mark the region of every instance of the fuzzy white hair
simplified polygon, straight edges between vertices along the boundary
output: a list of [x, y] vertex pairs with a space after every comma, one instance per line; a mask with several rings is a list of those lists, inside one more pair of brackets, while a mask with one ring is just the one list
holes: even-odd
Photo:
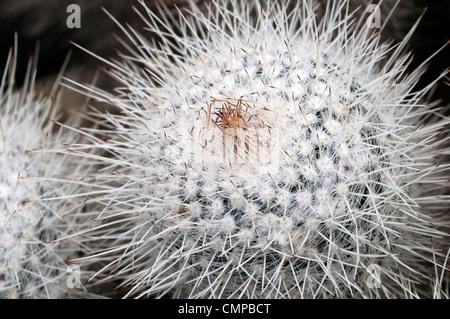
[[80, 176], [79, 169], [86, 170], [87, 166], [74, 163], [70, 157], [59, 154], [51, 154], [42, 150], [75, 141], [76, 137], [68, 132], [64, 133], [51, 119], [57, 119], [59, 92], [58, 83], [54, 84], [48, 96], [35, 86], [36, 68], [36, 60], [30, 60], [25, 81], [21, 88], [16, 88], [15, 75], [18, 51], [16, 42], [10, 53], [0, 84], [0, 298], [60, 298], [85, 292], [81, 289], [71, 290], [66, 262], [70, 258], [79, 257], [80, 246], [73, 240], [60, 241], [81, 225], [78, 216], [84, 205], [77, 199], [73, 200], [66, 195], [74, 193], [83, 180], [62, 181], [62, 177], [70, 179], [71, 175]]
[[[405, 73], [412, 56], [404, 52], [408, 38], [395, 46], [380, 44], [377, 30], [367, 26], [367, 16], [355, 21], [347, 8], [348, 1], [329, 2], [322, 17], [315, 16], [315, 2], [272, 1], [263, 9], [256, 2], [214, 0], [205, 12], [195, 7], [176, 24], [160, 18], [143, 4], [144, 13], [139, 13], [147, 26], [160, 40], [151, 42], [131, 28], [122, 28], [130, 43], [120, 61], [110, 61], [97, 57], [109, 67], [108, 73], [122, 84], [112, 93], [68, 80], [67, 85], [91, 97], [117, 107], [118, 114], [92, 114], [103, 128], [77, 129], [89, 141], [63, 151], [104, 165], [95, 178], [93, 198], [100, 207], [99, 217], [89, 229], [80, 231], [79, 235], [112, 240], [110, 245], [79, 261], [100, 262], [105, 266], [93, 277], [102, 280], [120, 279], [127, 290], [126, 296], [164, 296], [196, 298], [359, 298], [415, 298], [429, 295], [429, 266], [435, 266], [439, 274], [445, 266], [438, 259], [446, 254], [430, 243], [444, 241], [442, 213], [448, 209], [449, 195], [436, 195], [437, 190], [448, 187], [449, 165], [436, 163], [441, 154], [448, 153], [448, 120], [425, 98], [435, 82], [419, 92], [412, 89], [424, 70], [423, 65], [410, 74]], [[100, 151], [95, 156], [86, 149]]]

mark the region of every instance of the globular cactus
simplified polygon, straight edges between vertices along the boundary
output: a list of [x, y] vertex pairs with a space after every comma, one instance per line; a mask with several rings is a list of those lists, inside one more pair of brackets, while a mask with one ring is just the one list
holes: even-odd
[[77, 223], [71, 216], [77, 216], [82, 207], [81, 203], [77, 204], [66, 196], [76, 189], [77, 181], [60, 183], [62, 173], [69, 179], [71, 173], [77, 175], [78, 169], [68, 157], [43, 152], [42, 149], [75, 141], [73, 134], [63, 134], [60, 130], [50, 119], [54, 119], [58, 101], [57, 84], [53, 88], [49, 96], [42, 95], [35, 86], [36, 64], [30, 62], [25, 82], [20, 89], [16, 88], [15, 75], [17, 56], [17, 44], [11, 52], [0, 85], [0, 254], [0, 298], [61, 298], [78, 292], [70, 289], [80, 285], [70, 278], [74, 268], [67, 269], [66, 259], [78, 257], [79, 246], [72, 240], [60, 241], [76, 229]]
[[[159, 37], [159, 42], [150, 42], [132, 29], [122, 29], [130, 40], [129, 51], [118, 61], [107, 61], [109, 74], [122, 84], [112, 93], [71, 81], [67, 85], [116, 107], [118, 114], [92, 114], [103, 128], [85, 130], [86, 144], [74, 145], [64, 152], [103, 163], [105, 167], [95, 175], [96, 199], [100, 212], [92, 227], [80, 233], [112, 242], [79, 262], [101, 262], [104, 266], [94, 277], [103, 280], [119, 279], [128, 296], [164, 296], [196, 298], [375, 298], [408, 298], [429, 296], [430, 269], [445, 267], [437, 260], [446, 254], [432, 245], [445, 247], [444, 222], [437, 216], [448, 209], [449, 195], [435, 195], [437, 190], [448, 187], [448, 165], [438, 163], [439, 156], [447, 152], [448, 120], [426, 100], [427, 89], [414, 92], [413, 87], [423, 71], [423, 66], [408, 75], [405, 71], [412, 57], [404, 52], [406, 40], [394, 47], [380, 44], [376, 28], [369, 28], [364, 17], [356, 21], [342, 12], [348, 1], [330, 2], [323, 19], [315, 16], [313, 1], [292, 2], [292, 11], [285, 10], [289, 3], [274, 0], [262, 11], [257, 1], [250, 7], [244, 2], [215, 0], [203, 13], [194, 7], [178, 26], [167, 25], [145, 6], [142, 16], [149, 30]], [[85, 149], [98, 149], [100, 155], [87, 154]]]

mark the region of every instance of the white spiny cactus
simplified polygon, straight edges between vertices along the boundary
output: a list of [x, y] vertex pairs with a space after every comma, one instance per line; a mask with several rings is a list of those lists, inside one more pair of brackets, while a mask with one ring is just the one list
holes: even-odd
[[[110, 245], [79, 261], [104, 262], [104, 267], [94, 276], [103, 280], [118, 278], [128, 290], [127, 296], [157, 296], [217, 298], [223, 297], [324, 298], [375, 297], [406, 298], [427, 296], [426, 286], [431, 278], [428, 270], [443, 267], [437, 260], [448, 252], [432, 248], [432, 242], [445, 244], [441, 220], [434, 218], [449, 207], [448, 195], [434, 196], [435, 191], [448, 186], [449, 165], [438, 165], [438, 157], [447, 152], [448, 119], [424, 99], [428, 89], [415, 92], [413, 86], [423, 71], [423, 66], [408, 75], [405, 71], [412, 57], [404, 53], [405, 41], [394, 47], [380, 44], [376, 29], [367, 28], [365, 17], [355, 21], [345, 9], [347, 1], [330, 2], [323, 18], [315, 17], [313, 1], [303, 1], [287, 11], [284, 1], [272, 2], [262, 11], [257, 2], [250, 8], [245, 1], [214, 0], [207, 11], [193, 10], [177, 27], [167, 24], [145, 7], [142, 16], [149, 30], [159, 36], [159, 43], [150, 42], [132, 29], [123, 29], [131, 42], [128, 53], [119, 61], [101, 60], [109, 65], [109, 73], [122, 84], [114, 93], [69, 81], [71, 87], [117, 108], [118, 114], [95, 114], [103, 129], [83, 129], [89, 143], [71, 146], [68, 153], [102, 163], [106, 167], [96, 175], [96, 200], [101, 210], [95, 224], [79, 234], [112, 241]], [[93, 155], [85, 149], [101, 150], [103, 155]]]
[[67, 285], [68, 279], [65, 261], [76, 256], [79, 248], [70, 241], [62, 243], [58, 240], [67, 235], [77, 226], [71, 215], [77, 216], [82, 206], [71, 203], [65, 196], [76, 188], [70, 183], [60, 183], [52, 181], [52, 177], [59, 178], [61, 174], [71, 174], [80, 175], [76, 167], [69, 165], [71, 159], [57, 154], [44, 153], [39, 149], [51, 147], [55, 144], [73, 142], [73, 137], [55, 131], [55, 125], [48, 120], [55, 117], [58, 96], [56, 85], [48, 97], [35, 88], [35, 65], [30, 62], [26, 79], [22, 88], [16, 89], [14, 80], [17, 57], [17, 44], [11, 52], [0, 84], [0, 228], [0, 298], [60, 298], [71, 292]]

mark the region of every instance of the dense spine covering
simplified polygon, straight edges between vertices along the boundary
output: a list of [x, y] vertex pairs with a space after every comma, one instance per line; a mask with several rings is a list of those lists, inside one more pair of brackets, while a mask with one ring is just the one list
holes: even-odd
[[[439, 214], [448, 210], [449, 195], [435, 195], [437, 190], [448, 187], [448, 165], [436, 162], [448, 151], [448, 121], [425, 98], [433, 83], [424, 90], [414, 91], [413, 86], [423, 71], [423, 66], [408, 75], [405, 71], [412, 57], [404, 52], [407, 39], [396, 46], [381, 45], [376, 30], [366, 25], [366, 17], [355, 21], [346, 9], [347, 1], [329, 3], [322, 18], [314, 16], [314, 1], [304, 1], [288, 12], [284, 1], [271, 1], [265, 9], [238, 1], [229, 2], [216, 0], [203, 13], [193, 5], [192, 14], [183, 16], [179, 26], [171, 26], [143, 5], [143, 18], [149, 30], [159, 37], [159, 42], [150, 42], [132, 29], [123, 29], [132, 45], [120, 61], [106, 61], [109, 73], [122, 84], [112, 94], [97, 88], [71, 82], [71, 87], [117, 108], [118, 114], [92, 114], [103, 127], [82, 131], [89, 143], [70, 146], [67, 153], [101, 163], [106, 167], [95, 175], [96, 201], [101, 211], [95, 223], [79, 234], [112, 241], [110, 245], [79, 261], [104, 263], [104, 267], [93, 278], [104, 280], [119, 279], [128, 290], [126, 296], [164, 296], [196, 298], [336, 298], [364, 297], [412, 298], [430, 296], [429, 283], [440, 279], [430, 275], [430, 268], [441, 274], [447, 235], [440, 229], [445, 225]], [[85, 149], [101, 150], [102, 155], [94, 155]], [[444, 243], [444, 250], [437, 249], [433, 243]]]
[[58, 82], [52, 89], [49, 95], [45, 95], [35, 86], [36, 66], [35, 61], [30, 61], [25, 82], [20, 89], [16, 87], [15, 78], [17, 55], [17, 43], [10, 53], [0, 86], [0, 299], [9, 298], [62, 298], [77, 292], [72, 289], [66, 263], [67, 259], [81, 256], [77, 253], [81, 248], [72, 240], [61, 241], [80, 225], [73, 217], [79, 215], [83, 205], [66, 197], [77, 189], [76, 182], [62, 182], [63, 176], [70, 180], [70, 174], [81, 175], [76, 165], [66, 156], [44, 152], [44, 148], [51, 148], [76, 140], [72, 134], [64, 134], [50, 119], [56, 119], [55, 115], [58, 110]]

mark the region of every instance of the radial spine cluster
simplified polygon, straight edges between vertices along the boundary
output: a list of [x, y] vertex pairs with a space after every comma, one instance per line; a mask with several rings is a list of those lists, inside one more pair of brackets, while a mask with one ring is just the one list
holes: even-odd
[[[195, 9], [181, 21], [179, 27], [170, 27], [144, 6], [142, 17], [150, 30], [160, 37], [159, 43], [151, 43], [132, 29], [123, 29], [132, 45], [121, 61], [108, 62], [110, 74], [122, 84], [114, 94], [73, 82], [70, 86], [117, 108], [118, 114], [95, 114], [106, 128], [84, 130], [89, 143], [68, 148], [71, 154], [103, 162], [105, 167], [96, 175], [97, 201], [101, 211], [95, 225], [81, 234], [95, 238], [112, 238], [110, 247], [100, 249], [84, 261], [104, 262], [105, 267], [94, 276], [104, 280], [119, 279], [127, 291], [126, 296], [164, 296], [196, 298], [328, 298], [421, 297], [433, 278], [426, 269], [432, 264], [441, 269], [436, 257], [445, 257], [446, 251], [436, 250], [432, 242], [443, 242], [442, 223], [434, 216], [448, 207], [449, 197], [429, 195], [437, 189], [448, 186], [448, 166], [438, 164], [439, 155], [447, 152], [448, 119], [433, 114], [425, 98], [428, 88], [413, 92], [413, 86], [423, 71], [422, 67], [407, 75], [405, 71], [412, 58], [403, 52], [406, 41], [395, 47], [380, 44], [376, 30], [368, 28], [364, 19], [354, 20], [352, 14], [345, 11], [347, 1], [329, 3], [324, 17], [315, 17], [314, 1], [304, 1], [289, 12], [283, 1], [270, 2], [264, 9], [237, 1], [231, 2], [216, 0], [203, 13]], [[85, 152], [86, 145], [106, 153], [100, 156]], [[427, 209], [427, 204], [440, 202]]]

